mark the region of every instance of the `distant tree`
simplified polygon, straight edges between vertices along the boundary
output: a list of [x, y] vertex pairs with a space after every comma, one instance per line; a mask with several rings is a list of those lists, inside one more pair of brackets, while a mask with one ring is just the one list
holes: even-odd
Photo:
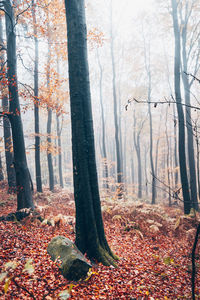
[[85, 14], [85, 0], [65, 0], [66, 15], [67, 23], [68, 49], [69, 75], [71, 115], [72, 131], [73, 172], [74, 182], [74, 194], [76, 209], [76, 244], [83, 253], [87, 253], [88, 257], [106, 265], [114, 264], [116, 258], [109, 247], [105, 236], [101, 210], [96, 165], [94, 141], [94, 135], [92, 114], [90, 88], [89, 74], [87, 52], [87, 38]]
[[155, 170], [155, 166], [153, 158], [153, 124], [152, 120], [151, 103], [150, 105], [152, 90], [152, 78], [151, 63], [151, 59], [150, 46], [149, 42], [147, 43], [146, 39], [143, 32], [144, 52], [144, 61], [145, 69], [147, 77], [148, 84], [147, 91], [148, 110], [149, 118], [149, 145], [150, 161], [152, 180], [152, 198], [151, 203], [154, 204], [155, 204], [156, 200], [156, 185]]
[[110, 49], [111, 53], [112, 73], [112, 80], [113, 100], [113, 106], [114, 118], [115, 138], [115, 145], [116, 157], [117, 177], [117, 188], [118, 190], [117, 195], [120, 199], [122, 197], [123, 189], [123, 170], [121, 154], [122, 153], [121, 149], [120, 140], [120, 131], [118, 115], [117, 90], [116, 92], [116, 68], [115, 64], [114, 45], [114, 36], [113, 32], [112, 15], [112, 2], [111, 0], [110, 14], [111, 12], [110, 20], [111, 24], [110, 25]]
[[136, 152], [137, 157], [138, 175], [138, 198], [142, 198], [142, 168], [141, 155], [140, 138], [142, 130], [144, 125], [145, 119], [140, 123], [139, 128], [136, 128], [136, 121], [135, 110], [134, 113], [134, 124], [133, 139]]
[[1, 151], [0, 154], [0, 181], [3, 181], [4, 179], [3, 168], [2, 164]]
[[102, 139], [101, 143], [102, 143], [103, 164], [103, 179], [104, 181], [103, 186], [107, 191], [109, 190], [108, 177], [108, 166], [107, 157], [106, 144], [106, 140], [105, 123], [104, 108], [103, 103], [102, 88], [103, 70], [100, 60], [98, 48], [97, 51], [97, 57], [99, 69], [100, 70], [99, 87], [100, 99], [101, 113]]
[[15, 25], [15, 21], [13, 8], [11, 0], [5, 1], [0, 1], [0, 9], [3, 9], [5, 12], [6, 26], [7, 50], [7, 74], [9, 94], [9, 112], [8, 116], [10, 121], [12, 133], [14, 154], [14, 164], [16, 176], [17, 196], [17, 210], [24, 208], [34, 208], [32, 197], [32, 184], [29, 171], [27, 164], [25, 146], [24, 138], [23, 129], [20, 110], [19, 98], [18, 93], [17, 70], [16, 42]]

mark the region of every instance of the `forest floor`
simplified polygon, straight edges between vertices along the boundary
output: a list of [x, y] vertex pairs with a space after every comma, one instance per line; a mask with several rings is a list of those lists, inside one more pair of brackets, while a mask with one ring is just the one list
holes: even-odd
[[[170, 208], [157, 205], [153, 206], [137, 202], [122, 200], [116, 203], [109, 199], [105, 199], [102, 204], [103, 215], [106, 234], [109, 244], [114, 252], [120, 257], [117, 268], [100, 265], [93, 267], [90, 274], [86, 280], [71, 283], [64, 279], [59, 270], [57, 263], [51, 261], [50, 257], [47, 253], [47, 245], [54, 236], [63, 235], [74, 241], [75, 235], [74, 230], [75, 212], [73, 196], [65, 190], [58, 190], [54, 193], [46, 192], [33, 196], [42, 216], [53, 225], [42, 223], [38, 220], [33, 220], [29, 217], [22, 221], [8, 222], [4, 221], [0, 222], [0, 299], [67, 299], [70, 290], [70, 299], [159, 299], [173, 299], [191, 299], [191, 254], [195, 233], [196, 217], [192, 216], [186, 217], [179, 208]], [[0, 216], [16, 211], [16, 196], [7, 194], [6, 187], [0, 186]], [[198, 245], [196, 255], [197, 272], [196, 277], [196, 299], [200, 299], [200, 261], [200, 246]]]

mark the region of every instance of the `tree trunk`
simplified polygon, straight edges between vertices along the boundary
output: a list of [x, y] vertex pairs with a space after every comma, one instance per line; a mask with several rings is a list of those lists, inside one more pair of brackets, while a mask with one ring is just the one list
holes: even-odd
[[148, 151], [146, 145], [144, 151], [145, 149], [144, 153], [145, 151], [144, 155], [145, 154], [144, 160], [145, 159], [144, 163], [145, 165], [145, 180], [146, 194], [147, 198], [148, 196], [148, 184], [147, 169], [147, 153]]
[[[197, 163], [196, 161], [197, 167], [197, 174], [198, 190], [198, 197], [200, 200], [200, 169], [199, 165], [200, 161], [199, 157], [200, 157], [199, 141], [197, 131], [195, 134], [196, 148]], [[197, 130], [197, 125], [196, 127], [196, 132]]]
[[133, 136], [134, 144], [136, 152], [137, 157], [138, 175], [138, 198], [141, 199], [142, 197], [142, 171], [141, 158], [140, 141], [140, 136], [143, 125], [143, 123], [140, 129], [138, 131], [136, 136], [136, 121], [135, 112], [134, 114], [134, 131]]
[[73, 172], [74, 184], [74, 194], [76, 209], [76, 244], [82, 253], [87, 253], [88, 257], [106, 265], [114, 264], [114, 256], [109, 247], [105, 236], [101, 210], [96, 165], [94, 142], [94, 136], [92, 114], [90, 88], [86, 36], [87, 38], [85, 15], [85, 4], [84, 0], [65, 0], [67, 24], [68, 48], [69, 76], [70, 96], [72, 131]]
[[62, 164], [62, 153], [61, 136], [61, 132], [59, 119], [59, 115], [57, 114], [56, 113], [57, 129], [58, 145], [58, 152], [59, 150], [58, 160], [59, 176], [59, 182], [61, 187], [63, 188], [64, 186], [63, 181]]
[[[3, 125], [4, 141], [4, 145], [6, 162], [6, 166], [8, 185], [8, 193], [12, 193], [15, 191], [16, 187], [15, 168], [14, 170], [13, 159], [14, 161], [12, 150], [12, 140], [10, 126], [10, 122], [7, 116], [6, 115], [3, 119]], [[2, 92], [2, 107], [5, 114], [8, 113], [9, 109], [8, 105], [7, 88], [6, 88], [2, 86], [1, 88]], [[0, 42], [2, 46], [4, 44], [3, 37], [2, 16], [0, 18]], [[3, 66], [5, 62], [5, 58], [2, 50], [0, 57], [0, 64], [2, 71], [0, 72], [4, 72], [3, 67]]]
[[145, 37], [144, 38], [144, 56], [146, 73], [148, 81], [148, 94], [147, 98], [148, 100], [148, 104], [149, 124], [149, 136], [150, 142], [149, 140], [150, 164], [151, 168], [152, 184], [152, 199], [151, 203], [155, 205], [156, 195], [155, 176], [155, 171], [153, 157], [153, 131], [152, 120], [151, 107], [150, 100], [151, 102], [152, 83], [151, 73], [150, 58], [150, 44], [148, 45], [148, 49], [147, 49]]
[[171, 186], [170, 173], [170, 167], [169, 160], [170, 152], [169, 154], [170, 149], [169, 145], [169, 141], [167, 129], [167, 124], [168, 108], [166, 111], [166, 115], [165, 130], [166, 139], [167, 149], [166, 161], [167, 167], [167, 171], [168, 187], [168, 194], [169, 204], [170, 208], [172, 204], [171, 201], [171, 188], [170, 184]]
[[191, 111], [190, 104], [191, 106], [190, 97], [190, 86], [188, 77], [184, 72], [188, 73], [187, 66], [188, 65], [187, 58], [186, 49], [187, 29], [187, 25], [186, 22], [184, 27], [183, 25], [182, 32], [182, 50], [183, 68], [182, 79], [184, 88], [185, 98], [185, 102], [187, 106], [185, 108], [186, 123], [187, 133], [187, 148], [188, 154], [189, 168], [190, 190], [190, 194], [191, 204], [194, 209], [198, 211], [197, 190], [197, 185], [195, 162], [194, 150], [193, 133], [193, 129], [191, 115]]
[[[52, 140], [51, 136], [52, 116], [52, 109], [49, 105], [47, 108], [48, 113], [47, 122], [47, 160], [48, 164], [49, 182], [49, 187], [50, 191], [53, 191], [54, 189], [54, 172], [53, 168], [52, 151]], [[47, 25], [48, 31], [48, 50], [47, 69], [47, 87], [49, 95], [49, 102], [50, 100], [50, 74], [51, 54], [51, 48], [50, 33], [49, 20], [48, 21]], [[48, 14], [47, 18], [49, 19], [49, 16], [48, 7], [47, 10], [47, 14]]]
[[0, 181], [3, 181], [4, 179], [3, 168], [2, 164], [1, 151], [0, 154]]
[[178, 22], [177, 11], [177, 1], [175, 0], [171, 0], [172, 6], [172, 12], [173, 24], [175, 44], [174, 67], [174, 83], [175, 97], [177, 109], [178, 116], [179, 134], [179, 142], [178, 140], [179, 146], [178, 144], [179, 155], [180, 173], [182, 189], [184, 204], [184, 211], [185, 215], [190, 213], [191, 205], [191, 201], [189, 191], [189, 187], [187, 173], [186, 163], [185, 144], [185, 126], [183, 109], [181, 103], [180, 77], [180, 69], [181, 65], [180, 54], [180, 34]]
[[34, 1], [35, 0], [32, 0], [32, 15], [33, 19], [34, 35], [35, 51], [34, 72], [34, 112], [35, 132], [35, 165], [36, 183], [36, 187], [38, 192], [42, 192], [41, 167], [40, 162], [40, 144], [39, 117], [39, 108], [38, 87], [38, 67], [39, 61], [38, 44], [36, 20], [36, 5]]
[[112, 77], [113, 97], [114, 117], [115, 137], [115, 144], [116, 154], [117, 174], [117, 194], [118, 198], [121, 198], [122, 197], [123, 185], [122, 177], [123, 177], [121, 157], [119, 134], [118, 114], [117, 98], [116, 89], [116, 73], [115, 66], [114, 47], [114, 39], [112, 29], [112, 5], [111, 7], [111, 18], [110, 37], [110, 44], [112, 68]]
[[109, 191], [108, 176], [108, 171], [107, 154], [106, 148], [105, 131], [105, 125], [104, 110], [103, 103], [102, 88], [102, 84], [103, 70], [101, 65], [99, 56], [98, 49], [97, 50], [97, 55], [98, 63], [100, 71], [100, 78], [99, 85], [100, 91], [99, 89], [100, 95], [100, 100], [101, 112], [102, 130], [102, 145], [103, 163], [103, 186], [107, 191], [107, 192]]
[[21, 117], [19, 100], [18, 93], [17, 72], [17, 68], [16, 61], [17, 63], [16, 50], [16, 40], [15, 29], [14, 25], [15, 23], [13, 10], [12, 5], [10, 0], [4, 2], [4, 6], [7, 13], [5, 14], [6, 20], [7, 51], [7, 74], [8, 78], [9, 98], [9, 104], [10, 102], [9, 111], [9, 118], [11, 125], [13, 141], [14, 155], [14, 164], [16, 176], [17, 196], [17, 210], [24, 208], [35, 208], [32, 200], [32, 195], [30, 175], [27, 164], [24, 138], [22, 122]]

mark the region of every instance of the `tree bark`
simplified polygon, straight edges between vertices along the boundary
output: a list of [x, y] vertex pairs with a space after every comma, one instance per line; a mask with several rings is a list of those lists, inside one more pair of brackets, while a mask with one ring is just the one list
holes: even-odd
[[17, 63], [16, 50], [16, 40], [15, 29], [14, 24], [15, 24], [13, 8], [10, 0], [4, 2], [5, 11], [8, 12], [5, 14], [6, 22], [7, 51], [7, 71], [9, 94], [9, 118], [11, 125], [13, 141], [14, 155], [14, 164], [16, 176], [17, 196], [17, 210], [24, 208], [35, 208], [32, 200], [32, 195], [30, 175], [27, 164], [24, 138], [22, 122], [21, 117], [19, 100], [18, 93], [17, 72], [17, 68], [16, 61]]
[[189, 188], [187, 172], [186, 164], [185, 143], [185, 123], [183, 109], [181, 104], [182, 100], [181, 101], [180, 78], [180, 69], [181, 65], [180, 52], [180, 34], [178, 22], [177, 11], [177, 5], [178, 5], [176, 0], [171, 0], [172, 8], [172, 13], [173, 25], [175, 45], [174, 64], [174, 83], [175, 97], [177, 109], [178, 116], [179, 136], [178, 147], [179, 155], [180, 173], [182, 189], [184, 204], [184, 213], [189, 215], [191, 207], [191, 201], [189, 192]]
[[[47, 122], [47, 160], [48, 164], [49, 182], [49, 187], [50, 191], [53, 191], [54, 189], [54, 172], [53, 168], [52, 151], [52, 140], [51, 136], [52, 116], [52, 109], [49, 104], [49, 106], [47, 108], [48, 113]], [[50, 31], [49, 20], [49, 16], [48, 7], [47, 9], [47, 17], [48, 21], [47, 21], [48, 41], [48, 50], [47, 69], [47, 87], [49, 94], [49, 103], [50, 101], [50, 74], [51, 54], [51, 48]]]
[[[182, 66], [183, 64], [182, 80], [184, 88], [185, 100], [186, 105], [185, 110], [186, 121], [187, 135], [187, 147], [189, 166], [189, 172], [190, 190], [190, 194], [191, 204], [194, 209], [198, 211], [199, 207], [198, 208], [197, 193], [197, 182], [196, 175], [195, 160], [194, 149], [193, 132], [193, 128], [191, 116], [191, 111], [190, 104], [191, 106], [190, 96], [190, 92], [191, 84], [190, 86], [188, 75], [186, 75], [188, 72], [188, 63], [186, 50], [187, 30], [187, 21], [185, 20], [184, 24], [182, 27], [182, 35], [181, 33], [182, 41]], [[187, 7], [186, 9], [186, 17], [187, 15]]]
[[68, 51], [69, 75], [72, 134], [73, 171], [74, 185], [74, 194], [76, 209], [76, 244], [82, 253], [87, 253], [89, 258], [107, 265], [114, 264], [115, 257], [109, 247], [105, 236], [101, 210], [96, 165], [94, 142], [94, 135], [92, 114], [90, 88], [87, 52], [87, 44], [86, 40], [87, 34], [85, 16], [85, 4], [84, 0], [65, 0], [66, 15], [67, 21]]
[[123, 173], [122, 168], [121, 153], [120, 149], [121, 149], [120, 145], [119, 134], [118, 113], [117, 99], [116, 86], [116, 73], [115, 66], [114, 47], [114, 39], [112, 29], [112, 3], [111, 6], [111, 17], [110, 36], [110, 48], [111, 52], [112, 72], [112, 79], [113, 99], [114, 117], [115, 137], [115, 147], [116, 153], [117, 173], [117, 194], [118, 198], [121, 198], [123, 193], [123, 179], [122, 181]]
[[35, 51], [34, 72], [34, 112], [35, 132], [35, 167], [36, 183], [36, 187], [38, 192], [42, 192], [41, 167], [40, 160], [40, 141], [39, 120], [39, 111], [38, 82], [39, 82], [38, 75], [39, 54], [38, 49], [37, 27], [36, 24], [36, 5], [34, 0], [32, 0], [32, 9], [33, 25], [34, 35]]
[[60, 115], [56, 114], [57, 131], [58, 143], [58, 149], [59, 153], [58, 156], [58, 160], [59, 176], [59, 182], [61, 187], [63, 188], [64, 186], [63, 180], [62, 165], [62, 153], [61, 136], [61, 130], [60, 125], [59, 116]]
[[1, 152], [0, 155], [0, 181], [3, 181], [4, 179], [3, 168], [2, 163]]
[[[6, 166], [8, 185], [8, 193], [13, 193], [16, 189], [16, 184], [15, 171], [13, 163], [14, 157], [13, 159], [12, 146], [12, 140], [10, 126], [10, 122], [7, 116], [5, 115], [3, 119], [3, 125], [4, 141], [4, 145], [6, 162]], [[8, 99], [7, 92], [8, 92], [7, 88], [2, 86], [2, 107], [5, 114], [8, 113], [9, 109], [8, 104]], [[3, 37], [2, 16], [0, 18], [0, 42], [2, 46], [4, 44]], [[0, 56], [0, 60], [1, 72], [4, 72], [3, 66], [5, 62], [5, 57], [3, 51], [2, 51]]]
[[100, 71], [99, 87], [100, 97], [101, 114], [102, 130], [102, 145], [103, 163], [103, 186], [107, 191], [107, 193], [109, 189], [108, 178], [108, 172], [107, 153], [106, 148], [105, 129], [105, 124], [104, 109], [103, 105], [102, 86], [103, 70], [102, 68], [99, 56], [98, 49], [97, 50], [97, 55], [98, 63]]
[[169, 159], [170, 153], [169, 140], [167, 126], [168, 108], [166, 111], [166, 115], [165, 130], [166, 140], [167, 148], [166, 161], [167, 167], [167, 171], [168, 187], [168, 196], [169, 202], [169, 206], [170, 208], [172, 204], [171, 199], [171, 188], [170, 171], [170, 166]]
[[144, 120], [141, 125], [141, 126], [138, 130], [137, 135], [136, 132], [136, 121], [135, 112], [134, 115], [134, 128], [133, 139], [136, 152], [137, 158], [138, 165], [137, 163], [138, 169], [138, 198], [141, 199], [142, 197], [142, 171], [141, 156], [140, 141], [140, 137], [141, 131], [143, 127], [144, 123]]

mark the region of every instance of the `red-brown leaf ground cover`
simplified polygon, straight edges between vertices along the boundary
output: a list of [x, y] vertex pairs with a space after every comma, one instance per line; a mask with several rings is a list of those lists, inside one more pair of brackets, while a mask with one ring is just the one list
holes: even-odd
[[[181, 225], [174, 231], [173, 217], [181, 212], [177, 209], [162, 208], [165, 213], [165, 217], [158, 213], [154, 208], [139, 206], [124, 208], [125, 203], [113, 208], [104, 208], [104, 221], [106, 234], [110, 245], [114, 252], [121, 258], [118, 264], [118, 268], [101, 266], [101, 264], [93, 267], [91, 276], [80, 282], [73, 282], [70, 299], [166, 299], [191, 299], [191, 252], [193, 240], [185, 234], [185, 227]], [[38, 220], [33, 220], [29, 217], [21, 222], [0, 222], [0, 273], [4, 272], [5, 262], [14, 261], [18, 264], [15, 270], [9, 269], [7, 277], [12, 278], [8, 284], [8, 290], [5, 286], [5, 279], [0, 284], [0, 299], [60, 299], [58, 295], [61, 291], [69, 289], [71, 283], [64, 279], [59, 270], [57, 263], [52, 262], [47, 252], [47, 245], [54, 236], [63, 235], [74, 240], [74, 222], [62, 220], [55, 226], [44, 225]], [[74, 216], [74, 207], [72, 195], [64, 191], [52, 193], [46, 191], [42, 194], [35, 194], [36, 204], [40, 206], [41, 214], [44, 218], [54, 219], [56, 223], [59, 215]], [[7, 194], [5, 188], [1, 187], [0, 194], [0, 204], [1, 216], [16, 210], [15, 197]], [[32, 259], [32, 263], [34, 271], [31, 275], [23, 269], [28, 259]], [[200, 299], [200, 276], [197, 271], [196, 288], [197, 299]], [[153, 222], [158, 225], [159, 231], [148, 230]], [[198, 245], [197, 252], [197, 267], [200, 258]], [[171, 224], [167, 219], [167, 213], [171, 219]], [[189, 224], [187, 229], [193, 228]]]

